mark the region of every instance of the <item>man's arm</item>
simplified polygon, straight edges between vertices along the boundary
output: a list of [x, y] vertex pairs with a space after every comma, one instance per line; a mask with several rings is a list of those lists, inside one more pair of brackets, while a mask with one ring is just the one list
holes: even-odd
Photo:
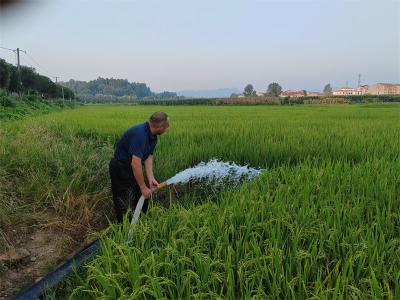
[[139, 185], [141, 191], [145, 198], [149, 198], [151, 194], [151, 190], [147, 187], [144, 181], [143, 173], [142, 169], [141, 158], [134, 155], [133, 154], [131, 164], [134, 176], [138, 185]]
[[153, 171], [153, 156], [151, 155], [149, 155], [147, 159], [146, 159], [144, 163], [147, 176], [150, 187], [151, 188], [155, 188], [158, 186], [158, 182], [155, 179]]

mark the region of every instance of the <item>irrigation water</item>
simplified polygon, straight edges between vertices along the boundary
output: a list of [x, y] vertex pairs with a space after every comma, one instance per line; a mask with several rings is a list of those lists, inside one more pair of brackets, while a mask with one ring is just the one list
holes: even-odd
[[[211, 184], [217, 187], [224, 185], [236, 186], [241, 180], [249, 180], [262, 174], [263, 169], [258, 169], [247, 166], [242, 166], [232, 162], [223, 162], [216, 159], [212, 159], [206, 163], [202, 162], [191, 168], [185, 169], [166, 181], [160, 184], [159, 189], [172, 184], [184, 184], [190, 182], [206, 182], [207, 184]], [[128, 243], [132, 240], [133, 228], [136, 223], [139, 219], [140, 215], [145, 199], [143, 194], [138, 201], [134, 213], [128, 235]]]
[[205, 180], [207, 183], [211, 183], [218, 186], [224, 184], [229, 183], [236, 186], [241, 180], [249, 180], [262, 174], [263, 169], [258, 169], [247, 166], [242, 166], [232, 162], [228, 162], [218, 161], [217, 159], [213, 159], [206, 163], [202, 162], [191, 168], [185, 169], [166, 181], [167, 185], [174, 184], [184, 184], [190, 181], [201, 181]]

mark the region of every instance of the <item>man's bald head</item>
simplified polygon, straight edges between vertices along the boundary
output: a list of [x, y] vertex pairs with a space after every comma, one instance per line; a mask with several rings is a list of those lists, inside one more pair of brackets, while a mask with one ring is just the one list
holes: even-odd
[[150, 117], [149, 122], [154, 125], [156, 126], [160, 126], [166, 124], [164, 123], [169, 123], [169, 119], [167, 114], [165, 112], [161, 112], [162, 111], [158, 112], [154, 112]]
[[149, 121], [150, 127], [153, 134], [157, 134], [158, 135], [162, 134], [166, 131], [169, 126], [169, 119], [168, 115], [164, 112], [159, 111], [161, 112], [156, 112], [151, 115]]

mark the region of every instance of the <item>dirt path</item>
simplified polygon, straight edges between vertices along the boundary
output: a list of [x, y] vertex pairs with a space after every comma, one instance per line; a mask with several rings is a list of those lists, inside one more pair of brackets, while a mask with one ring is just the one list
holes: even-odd
[[7, 249], [0, 254], [0, 299], [10, 299], [23, 289], [31, 285], [54, 269], [84, 243], [83, 239], [79, 242], [73, 239], [69, 233], [60, 231], [49, 227], [33, 228], [29, 228], [25, 226], [20, 226], [8, 231], [5, 235], [8, 243]]
[[[105, 216], [101, 217], [97, 214], [92, 224], [81, 224], [75, 220], [74, 221], [48, 216], [40, 217], [41, 220], [45, 220], [43, 225], [34, 225], [30, 226], [23, 224], [0, 230], [0, 242], [5, 241], [5, 245], [0, 244], [0, 300], [6, 299], [10, 299], [25, 288], [30, 286], [53, 270], [61, 263], [95, 239], [93, 235], [88, 234], [88, 232], [99, 232], [108, 226], [108, 222]], [[170, 203], [168, 191], [161, 191], [158, 195], [161, 205], [167, 208]], [[101, 209], [98, 211], [112, 211], [111, 207]]]

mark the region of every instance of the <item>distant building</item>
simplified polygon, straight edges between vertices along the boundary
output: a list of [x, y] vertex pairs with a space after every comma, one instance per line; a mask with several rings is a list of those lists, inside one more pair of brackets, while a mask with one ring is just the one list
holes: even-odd
[[302, 90], [288, 90], [283, 92], [278, 96], [283, 97], [301, 97], [305, 96], [304, 91]]
[[370, 87], [368, 87], [368, 94], [377, 95], [400, 95], [400, 84], [380, 83], [378, 83]]
[[356, 93], [354, 94], [359, 95], [363, 95], [368, 94], [369, 86], [367, 85], [363, 85], [361, 86], [357, 88], [356, 89]]
[[333, 95], [355, 95], [357, 94], [357, 90], [355, 88], [343, 87], [344, 88], [340, 88], [333, 92]]
[[260, 92], [256, 92], [256, 96], [265, 96], [265, 93]]
[[380, 83], [378, 83], [372, 86], [364, 85], [356, 88], [350, 88], [348, 87], [344, 88], [340, 88], [333, 92], [333, 95], [364, 95], [368, 94], [373, 95], [400, 95], [400, 84]]
[[324, 94], [320, 92], [313, 92], [309, 91], [311, 92], [307, 92], [307, 96], [324, 96]]

